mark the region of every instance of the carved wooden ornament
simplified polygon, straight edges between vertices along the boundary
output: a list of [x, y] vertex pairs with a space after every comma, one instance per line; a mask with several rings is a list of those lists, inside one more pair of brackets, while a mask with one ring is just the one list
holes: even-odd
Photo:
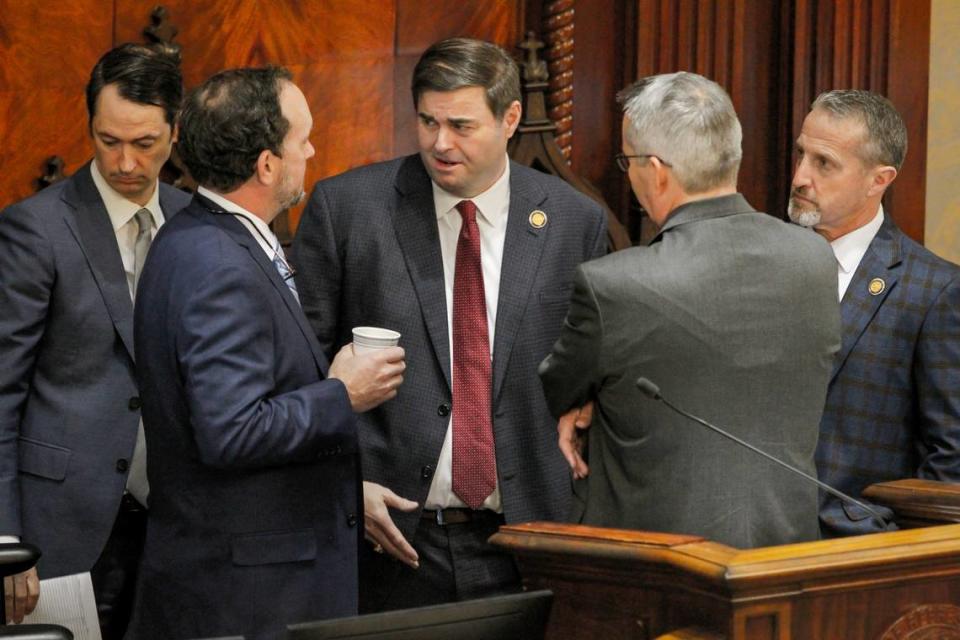
[[902, 616], [890, 626], [884, 633], [880, 640], [960, 640], [960, 607], [947, 604], [938, 604], [934, 605], [924, 605], [916, 607]]

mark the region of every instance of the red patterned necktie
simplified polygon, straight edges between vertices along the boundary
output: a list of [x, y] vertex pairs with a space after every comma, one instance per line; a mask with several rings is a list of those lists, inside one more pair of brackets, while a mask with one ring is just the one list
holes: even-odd
[[471, 509], [478, 509], [496, 487], [496, 468], [491, 411], [491, 359], [480, 249], [480, 237], [476, 219], [476, 205], [471, 201], [465, 200], [455, 205], [463, 220], [457, 246], [453, 300], [453, 425], [452, 489]]

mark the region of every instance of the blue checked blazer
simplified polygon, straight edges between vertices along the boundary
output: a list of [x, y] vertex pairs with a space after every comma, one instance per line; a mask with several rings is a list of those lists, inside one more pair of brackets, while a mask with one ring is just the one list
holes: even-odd
[[[823, 481], [859, 498], [863, 489], [874, 483], [912, 477], [949, 481], [960, 481], [960, 268], [940, 258], [907, 237], [887, 217], [864, 256], [841, 302], [843, 333], [828, 392], [817, 453], [818, 473]], [[829, 537], [882, 531], [881, 526], [863, 510], [821, 493], [820, 519], [822, 535]], [[882, 280], [882, 292], [870, 293], [871, 281], [875, 292]]]

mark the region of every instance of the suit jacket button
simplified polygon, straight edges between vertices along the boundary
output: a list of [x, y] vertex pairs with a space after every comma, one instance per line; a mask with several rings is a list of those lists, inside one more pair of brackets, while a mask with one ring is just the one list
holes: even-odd
[[116, 471], [119, 473], [126, 473], [128, 469], [128, 461], [125, 459], [118, 459], [116, 463]]
[[349, 527], [353, 527], [356, 526], [358, 520], [356, 515], [354, 514], [349, 514], [347, 518], [347, 523]]
[[433, 468], [429, 465], [424, 465], [421, 470], [421, 477], [424, 479], [431, 479], [433, 472]]
[[445, 403], [439, 405], [437, 410], [437, 414], [442, 417], [446, 417], [450, 414], [451, 408], [449, 404]]
[[135, 411], [141, 409], [142, 403], [140, 397], [136, 396], [131, 397], [128, 403], [128, 406], [131, 411]]

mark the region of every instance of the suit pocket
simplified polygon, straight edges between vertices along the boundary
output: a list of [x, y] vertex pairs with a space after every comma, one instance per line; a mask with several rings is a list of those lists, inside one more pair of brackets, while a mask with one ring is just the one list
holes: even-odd
[[59, 481], [64, 480], [72, 452], [68, 449], [23, 437], [19, 437], [18, 445], [19, 471], [49, 479]]
[[317, 544], [315, 531], [311, 528], [297, 531], [262, 533], [235, 536], [232, 541], [232, 561], [235, 566], [250, 566], [315, 560], [317, 553]]

